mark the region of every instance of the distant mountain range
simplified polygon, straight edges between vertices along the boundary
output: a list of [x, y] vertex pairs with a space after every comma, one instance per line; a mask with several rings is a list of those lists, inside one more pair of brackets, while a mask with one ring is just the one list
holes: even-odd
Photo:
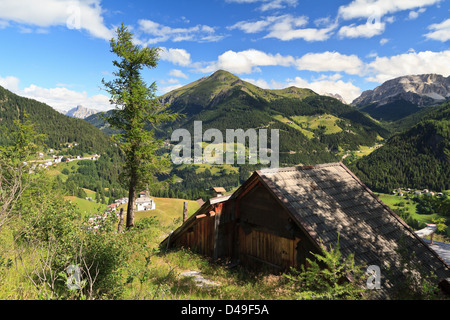
[[224, 133], [226, 129], [241, 129], [246, 130], [252, 128], [278, 129], [280, 133], [280, 160], [282, 164], [287, 165], [314, 163], [339, 160], [344, 151], [359, 149], [360, 145], [374, 146], [381, 138], [389, 136], [389, 132], [375, 121], [361, 112], [335, 98], [318, 94], [309, 89], [293, 87], [277, 90], [263, 89], [245, 81], [226, 71], [220, 70], [207, 77], [202, 78], [178, 89], [172, 91], [160, 97], [161, 103], [166, 104], [169, 111], [184, 115], [181, 119], [162, 128], [157, 132], [159, 136], [168, 139], [175, 128], [184, 128], [192, 132], [194, 120], [202, 121], [203, 131], [212, 128], [218, 129]]
[[77, 146], [71, 149], [71, 153], [79, 155], [85, 153], [101, 153], [114, 147], [110, 138], [94, 126], [81, 119], [73, 118], [62, 114], [44, 103], [31, 99], [19, 96], [0, 86], [0, 125], [2, 128], [0, 136], [0, 145], [8, 145], [11, 141], [10, 131], [14, 126], [12, 122], [27, 113], [29, 119], [35, 124], [37, 132], [47, 135], [45, 142], [48, 148], [59, 150], [66, 145], [77, 141]]
[[[263, 89], [249, 83], [226, 71], [221, 70], [159, 97], [160, 102], [166, 105], [166, 109], [184, 116], [177, 120], [154, 129], [158, 138], [170, 140], [172, 132], [179, 127], [193, 132], [193, 121], [202, 121], [203, 132], [210, 128], [218, 129], [223, 132], [227, 129], [278, 129], [280, 134], [280, 165], [284, 167], [300, 164], [315, 164], [342, 160], [343, 156], [365, 147], [385, 144], [370, 154], [350, 163], [356, 174], [373, 189], [380, 190], [405, 186], [409, 187], [448, 188], [450, 160], [449, 141], [449, 102], [439, 105], [449, 97], [449, 79], [438, 75], [424, 75], [403, 77], [391, 80], [373, 90], [364, 93], [350, 106], [331, 96], [320, 95], [311, 90], [293, 87], [277, 90]], [[9, 130], [13, 121], [23, 110], [37, 126], [38, 131], [48, 135], [47, 145], [55, 149], [67, 143], [77, 141], [81, 151], [99, 153], [113, 144], [102, 131], [109, 135], [115, 132], [96, 113], [79, 106], [70, 113], [74, 117], [86, 117], [85, 120], [75, 119], [61, 114], [43, 103], [18, 96], [0, 87], [0, 125]], [[7, 144], [10, 138], [6, 129], [1, 131], [0, 144]]]
[[66, 112], [61, 112], [64, 114], [71, 117], [82, 119], [84, 119], [94, 114], [101, 112], [98, 110], [86, 108], [80, 105], [79, 105], [76, 107], [71, 109]]
[[358, 97], [351, 104], [360, 110], [369, 114], [378, 120], [395, 121], [419, 111], [424, 107], [441, 104], [450, 98], [450, 76], [446, 77], [436, 74], [423, 74], [421, 75], [411, 75], [400, 77], [387, 81], [374, 89], [365, 91]]

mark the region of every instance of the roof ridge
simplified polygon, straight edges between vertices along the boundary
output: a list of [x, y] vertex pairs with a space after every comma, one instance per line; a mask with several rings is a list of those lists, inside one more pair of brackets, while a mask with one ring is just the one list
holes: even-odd
[[324, 168], [328, 167], [341, 166], [341, 162], [334, 162], [330, 163], [325, 163], [313, 165], [301, 165], [289, 167], [275, 168], [264, 168], [257, 171], [260, 174], [270, 174], [274, 173], [275, 174], [281, 172], [285, 172], [298, 171], [315, 169]]

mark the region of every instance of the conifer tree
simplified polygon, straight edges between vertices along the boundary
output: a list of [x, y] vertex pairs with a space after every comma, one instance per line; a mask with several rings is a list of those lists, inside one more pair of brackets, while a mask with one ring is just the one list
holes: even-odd
[[156, 84], [147, 85], [142, 76], [141, 71], [145, 68], [155, 68], [159, 59], [158, 54], [160, 49], [156, 47], [142, 47], [133, 43], [133, 35], [123, 24], [116, 30], [117, 36], [110, 41], [111, 52], [117, 55], [119, 59], [112, 62], [118, 70], [112, 73], [116, 77], [111, 81], [101, 80], [107, 91], [111, 96], [110, 101], [115, 107], [110, 115], [104, 118], [112, 128], [118, 129], [120, 133], [114, 136], [116, 141], [125, 155], [125, 161], [123, 171], [123, 175], [128, 187], [128, 202], [126, 224], [127, 229], [134, 226], [135, 199], [139, 189], [156, 182], [155, 175], [168, 169], [168, 161], [155, 155], [156, 150], [161, 147], [161, 142], [155, 139], [154, 131], [150, 129], [165, 121], [173, 120], [175, 116], [163, 111], [155, 96]]

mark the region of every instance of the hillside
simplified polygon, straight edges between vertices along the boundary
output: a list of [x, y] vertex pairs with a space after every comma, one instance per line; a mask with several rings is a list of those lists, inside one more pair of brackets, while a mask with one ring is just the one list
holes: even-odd
[[[160, 97], [160, 101], [165, 104], [170, 111], [184, 115], [182, 119], [160, 129], [157, 135], [168, 140], [174, 129], [184, 128], [193, 133], [193, 121], [202, 121], [203, 131], [213, 127], [224, 133], [226, 129], [280, 129], [280, 157], [282, 165], [292, 165], [302, 163], [318, 163], [338, 160], [346, 150], [357, 150], [362, 145], [371, 146], [376, 144], [380, 138], [388, 136], [388, 131], [378, 123], [351, 107], [332, 97], [318, 95], [311, 90], [292, 87], [280, 90], [271, 90], [263, 89], [244, 81], [228, 72], [220, 70], [210, 75]], [[330, 117], [334, 120], [317, 126], [318, 116]]]
[[118, 133], [118, 130], [112, 129], [109, 124], [105, 123], [105, 122], [102, 117], [111, 113], [111, 110], [106, 112], [101, 112], [90, 115], [83, 119], [87, 122], [93, 125], [99, 129], [105, 134], [109, 136]]
[[108, 137], [94, 126], [81, 119], [72, 118], [64, 115], [56, 111], [51, 107], [45, 104], [32, 99], [21, 97], [1, 87], [0, 88], [0, 125], [2, 129], [0, 137], [0, 144], [8, 144], [10, 140], [8, 134], [13, 125], [13, 121], [26, 113], [31, 121], [35, 124], [38, 133], [42, 133], [47, 135], [46, 144], [48, 148], [59, 150], [63, 147], [76, 142], [77, 145], [71, 149], [70, 154], [76, 155], [86, 153], [100, 153], [104, 152], [112, 147], [112, 143], [109, 137]]
[[[35, 124], [37, 132], [47, 135], [45, 142], [48, 152], [44, 152], [42, 159], [51, 159], [54, 154], [65, 157], [97, 154], [101, 156], [96, 161], [88, 160], [82, 160], [56, 164], [48, 171], [49, 177], [55, 178], [60, 189], [68, 195], [72, 195], [82, 188], [88, 188], [104, 194], [107, 198], [113, 195], [122, 195], [124, 191], [119, 176], [121, 168], [122, 158], [118, 148], [113, 144], [111, 139], [97, 128], [83, 120], [70, 117], [57, 112], [51, 107], [38, 101], [21, 97], [5, 89], [0, 86], [0, 124], [2, 128], [0, 136], [0, 145], [6, 145], [10, 143], [10, 132], [13, 127], [13, 121], [19, 118], [24, 113], [28, 114], [28, 119]], [[62, 175], [64, 168], [67, 173]], [[105, 188], [110, 191], [105, 192]], [[53, 149], [51, 153], [49, 149]]]
[[390, 192], [394, 189], [401, 187], [424, 189], [425, 188], [437, 191], [445, 190], [450, 188], [450, 103], [446, 103], [429, 113], [417, 124], [406, 131], [390, 138], [384, 146], [349, 165], [350, 169], [364, 182], [372, 189], [382, 192]]

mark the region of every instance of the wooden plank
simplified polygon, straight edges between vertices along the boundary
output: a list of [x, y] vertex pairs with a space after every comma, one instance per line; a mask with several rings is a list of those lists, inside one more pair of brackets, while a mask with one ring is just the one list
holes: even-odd
[[183, 223], [187, 220], [188, 208], [188, 202], [186, 201], [184, 201], [183, 206]]

